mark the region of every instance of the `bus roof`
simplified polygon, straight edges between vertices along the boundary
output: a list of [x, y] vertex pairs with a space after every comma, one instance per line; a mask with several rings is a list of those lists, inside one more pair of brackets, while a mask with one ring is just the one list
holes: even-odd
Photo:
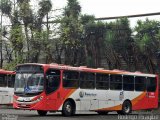
[[0, 74], [15, 74], [15, 72], [14, 71], [10, 71], [2, 69], [0, 69]]
[[68, 70], [77, 71], [90, 72], [101, 73], [116, 74], [128, 75], [135, 76], [141, 76], [152, 77], [156, 77], [156, 74], [148, 74], [137, 71], [136, 72], [132, 72], [121, 70], [116, 69], [112, 70], [107, 70], [103, 68], [89, 68], [85, 66], [74, 67], [69, 65], [60, 64], [54, 63], [49, 64], [33, 63], [23, 63], [25, 64], [20, 64], [16, 66], [29, 65], [36, 65], [43, 66], [45, 69], [45, 67], [50, 68], [59, 69]]

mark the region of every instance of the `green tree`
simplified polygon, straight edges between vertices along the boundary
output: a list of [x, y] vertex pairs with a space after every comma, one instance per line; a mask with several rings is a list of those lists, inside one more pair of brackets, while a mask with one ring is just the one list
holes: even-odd
[[[32, 35], [31, 41], [32, 45], [32, 50], [35, 52], [32, 52], [32, 57], [33, 55], [31, 62], [38, 62], [40, 55], [40, 54], [43, 50], [43, 54], [45, 58], [45, 62], [47, 63], [52, 61], [51, 52], [49, 44], [50, 44], [50, 37], [49, 39], [50, 32], [48, 22], [48, 15], [52, 8], [52, 4], [50, 0], [41, 0], [39, 3], [39, 8], [37, 13], [38, 17], [35, 17], [34, 24], [32, 28], [31, 27], [32, 32], [33, 30]], [[46, 16], [47, 21], [47, 25], [46, 26], [47, 30], [43, 30], [42, 24], [43, 26], [43, 20]]]
[[134, 42], [132, 38], [132, 31], [129, 24], [129, 20], [126, 18], [123, 18], [119, 19], [114, 22], [107, 23], [106, 26], [107, 31], [106, 34], [106, 54], [108, 62], [109, 65], [111, 69], [121, 69], [132, 70], [133, 63], [132, 62], [133, 60], [134, 46], [133, 47]]
[[[30, 0], [24, 1], [26, 0], [20, 0], [18, 1], [20, 10], [19, 12], [20, 16], [21, 17], [24, 24], [24, 29], [26, 38], [27, 48], [27, 62], [38, 62], [40, 58], [40, 55], [41, 51], [48, 51], [49, 48], [47, 47], [49, 43], [49, 28], [47, 23], [47, 32], [46, 36], [48, 37], [43, 37], [44, 33], [43, 26], [42, 28], [43, 23], [43, 19], [44, 19], [46, 15], [48, 21], [48, 14], [51, 10], [52, 9], [52, 5], [50, 0], [43, 0], [39, 2], [39, 8], [37, 12], [37, 14], [35, 14], [30, 5]], [[44, 54], [46, 58], [51, 54], [48, 52], [46, 53], [48, 54]], [[28, 34], [31, 33], [31, 35]], [[47, 64], [47, 61], [46, 62]]]
[[105, 28], [105, 24], [101, 22], [95, 22], [95, 20], [94, 16], [87, 15], [83, 15], [81, 18], [82, 23], [83, 27], [84, 44], [85, 52], [86, 62], [87, 66], [92, 67], [102, 67], [101, 62], [102, 58], [103, 60], [103, 56], [104, 50], [103, 52], [104, 46], [105, 33], [106, 29]]
[[[13, 6], [12, 2], [8, 0], [2, 0], [0, 7], [1, 12], [6, 15], [10, 19], [11, 23], [11, 28], [10, 30], [6, 32], [10, 34], [5, 35], [5, 39], [9, 39], [7, 40], [11, 42], [10, 43], [4, 42], [5, 44], [6, 54], [8, 55], [7, 59], [9, 59], [10, 63], [12, 64], [11, 66], [17, 64], [15, 63], [30, 62], [39, 62], [40, 57], [46, 58], [46, 62], [48, 62], [50, 56], [52, 56], [51, 53], [51, 48], [55, 45], [50, 45], [50, 41], [51, 41], [49, 34], [51, 34], [50, 30], [49, 29], [48, 18], [48, 14], [51, 10], [52, 9], [52, 5], [50, 0], [41, 0], [39, 3], [39, 8], [37, 12], [37, 13], [32, 9], [30, 4], [30, 0], [17, 0], [17, 2], [14, 6], [16, 6], [17, 7], [13, 7]], [[47, 20], [47, 24], [46, 27], [43, 27], [43, 20], [46, 16]], [[8, 49], [9, 45], [12, 49]], [[15, 60], [17, 61], [19, 62], [15, 62]], [[6, 68], [9, 68], [9, 64], [8, 67]]]
[[159, 36], [158, 38], [160, 30], [159, 28], [160, 22], [152, 20], [145, 19], [147, 20], [143, 21], [138, 21], [137, 23], [137, 27], [136, 25], [135, 30], [137, 33], [135, 37], [135, 41], [139, 49], [139, 57], [138, 55], [139, 60], [143, 61], [144, 68], [146, 68], [146, 71], [151, 73], [155, 73], [156, 71], [156, 66], [158, 63], [157, 59], [156, 58], [157, 52], [159, 51], [160, 45]]
[[61, 33], [60, 38], [63, 42], [64, 53], [65, 57], [65, 64], [78, 65], [79, 63], [78, 61], [79, 51], [81, 47], [81, 31], [80, 16], [81, 8], [77, 0], [68, 0], [67, 6], [65, 8], [63, 14], [63, 16], [60, 28], [61, 29]]
[[25, 37], [26, 41], [27, 51], [26, 62], [29, 62], [30, 56], [29, 52], [30, 54], [30, 43], [29, 32], [28, 27], [32, 27], [31, 26], [33, 23], [33, 18], [34, 20], [33, 15], [30, 4], [29, 5], [30, 0], [19, 0], [17, 1], [18, 3], [19, 8], [20, 8], [18, 12], [18, 16], [16, 17], [20, 17], [22, 20], [24, 24]]
[[0, 9], [3, 14], [10, 16], [11, 14], [12, 6], [12, 2], [9, 0], [1, 0], [0, 3]]
[[[0, 9], [2, 13], [6, 15], [10, 20], [11, 24], [12, 24], [9, 36], [9, 38], [8, 38], [4, 35], [10, 42], [12, 44], [8, 46], [11, 46], [14, 52], [14, 58], [18, 60], [16, 61], [23, 61], [23, 47], [24, 39], [24, 35], [22, 31], [23, 31], [21, 26], [20, 25], [19, 14], [17, 10], [13, 10], [13, 7], [12, 2], [9, 0], [2, 0], [0, 5]], [[11, 55], [10, 58], [12, 58]], [[13, 11], [13, 14], [12, 12]], [[7, 34], [7, 31], [6, 32]]]

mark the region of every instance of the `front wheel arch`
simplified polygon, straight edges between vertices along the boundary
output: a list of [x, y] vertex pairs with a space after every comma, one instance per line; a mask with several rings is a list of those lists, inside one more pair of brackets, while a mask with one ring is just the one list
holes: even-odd
[[[66, 99], [63, 104], [62, 109], [62, 115], [67, 116], [71, 116], [75, 114], [76, 110], [76, 104], [74, 100], [70, 98], [68, 99]], [[66, 113], [65, 108], [66, 104], [69, 104], [70, 105], [72, 110], [71, 113], [67, 114]]]

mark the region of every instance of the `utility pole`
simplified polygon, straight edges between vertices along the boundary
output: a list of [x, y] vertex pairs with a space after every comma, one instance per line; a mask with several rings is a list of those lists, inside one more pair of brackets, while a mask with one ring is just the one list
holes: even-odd
[[106, 20], [117, 19], [126, 17], [127, 18], [132, 18], [139, 17], [152, 16], [160, 15], [160, 12], [156, 12], [154, 13], [149, 13], [141, 14], [129, 15], [121, 16], [107, 17], [95, 18], [95, 20]]
[[14, 1], [14, 11], [15, 13], [16, 1], [15, 0]]
[[[46, 19], [47, 23], [46, 21], [47, 32], [47, 43], [49, 40], [49, 17], [47, 12]], [[49, 55], [46, 54], [46, 58], [45, 62], [47, 63], [50, 58], [49, 59]], [[50, 49], [46, 47], [46, 52], [49, 53], [49, 50], [47, 49]]]
[[[2, 27], [2, 20], [3, 14], [1, 10], [1, 26], [0, 30], [1, 28], [0, 37], [0, 55], [1, 59], [0, 64], [0, 68], [4, 67], [3, 66], [3, 57], [2, 44], [3, 44], [2, 41], [3, 41], [2, 38], [3, 34], [2, 36], [3, 32]], [[2, 4], [2, 0], [1, 0], [1, 4]]]

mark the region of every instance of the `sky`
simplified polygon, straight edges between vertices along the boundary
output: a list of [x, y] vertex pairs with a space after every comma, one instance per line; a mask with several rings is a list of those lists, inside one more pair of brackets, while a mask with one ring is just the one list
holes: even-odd
[[[160, 0], [78, 0], [82, 8], [82, 14], [86, 14], [93, 15], [97, 18], [102, 17], [107, 17], [120, 16], [129, 15], [140, 14], [149, 13], [160, 12]], [[53, 4], [53, 7], [58, 8], [64, 7], [66, 5], [67, 1], [68, 0], [52, 0]], [[132, 27], [134, 27], [136, 25], [136, 21], [139, 19], [144, 20], [147, 18], [145, 17], [140, 17], [138, 18], [130, 18], [131, 26]], [[147, 17], [150, 19], [160, 20], [160, 16], [153, 16], [151, 17]]]
[[[82, 14], [94, 15], [96, 18], [103, 17], [123, 16], [128, 15], [140, 14], [149, 13], [160, 12], [160, 0], [78, 0], [78, 1], [80, 4], [82, 12]], [[53, 9], [56, 9], [63, 8], [66, 6], [67, 2], [67, 0], [51, 0], [53, 5]], [[139, 17], [137, 18], [132, 18], [128, 19], [130, 20], [131, 27], [135, 27], [137, 19], [144, 20], [146, 19], [146, 17]], [[37, 9], [38, 5], [38, 1], [41, 1], [39, 0], [31, 0], [31, 2], [34, 8]], [[160, 16], [153, 16], [148, 18], [154, 20], [159, 20], [160, 22]], [[6, 22], [5, 20], [2, 21]]]
[[123, 15], [138, 14], [143, 13], [156, 12], [160, 12], [160, 8], [159, 6], [160, 4], [160, 0], [79, 0], [80, 3], [82, 7], [82, 12], [84, 13], [95, 14], [96, 17], [102, 17], [118, 16]]

